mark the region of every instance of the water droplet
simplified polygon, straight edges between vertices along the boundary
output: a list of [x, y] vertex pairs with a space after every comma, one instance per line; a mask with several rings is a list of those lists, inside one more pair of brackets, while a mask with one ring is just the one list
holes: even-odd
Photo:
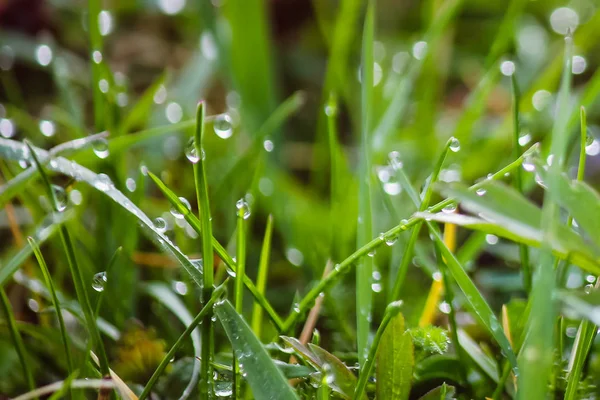
[[452, 152], [458, 152], [460, 149], [460, 141], [456, 138], [454, 137], [450, 139], [450, 143], [449, 148]]
[[301, 251], [296, 248], [291, 247], [286, 250], [286, 257], [291, 264], [295, 266], [301, 266], [304, 260], [304, 257]]
[[451, 308], [450, 304], [445, 301], [444, 301], [439, 304], [439, 309], [442, 313], [446, 314], [450, 314], [451, 310]]
[[593, 139], [591, 144], [586, 146], [585, 149], [586, 154], [590, 156], [595, 156], [599, 154], [600, 154], [600, 144], [597, 140]]
[[117, 94], [117, 103], [119, 107], [126, 107], [129, 102], [129, 97], [126, 92], [122, 92]]
[[215, 388], [214, 392], [216, 397], [225, 397], [229, 398], [232, 396], [233, 392], [233, 386], [231, 382], [216, 382]]
[[444, 213], [454, 213], [457, 209], [457, 204], [453, 202], [443, 208], [442, 211]]
[[56, 202], [57, 211], [62, 212], [66, 209], [67, 205], [67, 196], [65, 190], [61, 186], [55, 185], [51, 185], [54, 197], [54, 198]]
[[92, 56], [92, 60], [95, 62], [93, 63], [99, 64], [102, 62], [103, 58], [102, 54], [100, 51], [96, 50], [97, 51], [93, 51]]
[[[183, 219], [184, 215], [177, 208], [173, 207], [172, 207], [170, 211], [173, 216], [178, 219]], [[189, 202], [186, 198], [182, 197], [179, 197], [180, 202], [186, 207], [188, 211], [191, 210], [191, 206]]]
[[199, 162], [200, 158], [197, 152], [197, 151], [194, 138], [191, 138], [188, 142], [187, 146], [186, 147], [185, 154], [189, 161], [195, 164]]
[[417, 60], [421, 60], [425, 58], [427, 51], [428, 46], [427, 42], [423, 41], [417, 41], [413, 46], [412, 51], [413, 55]]
[[[376, 62], [374, 62], [373, 67], [373, 86], [377, 86], [381, 81], [383, 76], [383, 72], [381, 66]], [[359, 69], [358, 74], [358, 81], [362, 83], [362, 78], [363, 70], [362, 65]]]
[[272, 152], [274, 148], [274, 144], [272, 141], [267, 139], [267, 140], [264, 141], [263, 144], [264, 149], [268, 152]]
[[486, 242], [490, 245], [494, 245], [498, 243], [499, 239], [496, 235], [491, 234], [487, 234], [485, 237]]
[[591, 284], [587, 284], [586, 286], [585, 284], [584, 290], [586, 294], [592, 293], [590, 292], [593, 290], [594, 286]]
[[367, 255], [372, 258], [373, 257], [376, 255], [376, 250], [371, 250], [373, 251], [370, 251]]
[[481, 188], [476, 190], [476, 194], [479, 196], [481, 196], [485, 195], [487, 191], [486, 190], [486, 189]]
[[547, 189], [547, 187], [544, 182], [541, 176], [537, 173], [536, 173], [534, 178], [536, 183], [537, 184], [541, 187], [545, 189]]
[[171, 103], [168, 103], [165, 109], [165, 115], [167, 119], [170, 123], [176, 123], [180, 121], [182, 119], [183, 115], [183, 111], [181, 107], [178, 103], [174, 102], [169, 102]]
[[395, 196], [400, 194], [402, 190], [400, 183], [394, 180], [394, 181], [387, 182], [383, 184], [383, 188], [385, 192], [391, 196]]
[[372, 291], [376, 293], [380, 293], [382, 291], [382, 287], [381, 283], [377, 282], [376, 283], [372, 283], [371, 286]]
[[593, 275], [587, 275], [586, 277], [586, 281], [589, 283], [594, 283], [596, 281], [596, 277]]
[[113, 184], [110, 178], [105, 174], [102, 173], [97, 175], [93, 182], [94, 187], [103, 192], [108, 191], [113, 185]]
[[155, 228], [159, 233], [163, 233], [166, 232], [167, 228], [167, 224], [165, 220], [161, 217], [157, 217], [153, 222]]
[[521, 132], [520, 136], [519, 134], [518, 142], [521, 147], [525, 146], [530, 142], [532, 138], [530, 133], [526, 132]]
[[127, 178], [125, 181], [125, 186], [127, 189], [128, 190], [133, 193], [137, 187], [137, 184], [133, 178]]
[[95, 291], [100, 292], [104, 291], [107, 281], [107, 275], [105, 271], [97, 273], [93, 276], [92, 287]]
[[459, 182], [461, 179], [461, 173], [460, 166], [454, 164], [449, 167], [449, 168], [440, 170], [439, 179], [443, 182]]
[[401, 159], [400, 153], [397, 151], [393, 151], [388, 154], [388, 158], [390, 166], [395, 170], [397, 170], [403, 168], [403, 163]]
[[441, 282], [442, 280], [442, 276], [441, 272], [437, 271], [432, 274], [432, 279], [437, 282]]
[[326, 115], [330, 117], [333, 117], [337, 115], [337, 107], [333, 105], [328, 105], [330, 104], [326, 105], [324, 110]]
[[99, 83], [98, 81], [98, 86], [101, 92], [104, 93], [108, 93], [108, 92], [110, 88], [109, 82], [105, 79], [100, 79]]
[[29, 309], [35, 313], [38, 313], [40, 310], [40, 306], [38, 302], [34, 299], [33, 298], [29, 298], [27, 301], [27, 305]]
[[99, 12], [98, 17], [98, 22], [100, 34], [103, 36], [107, 36], [108, 35], [112, 32], [113, 28], [113, 19], [112, 15], [109, 11], [105, 10], [103, 10]]
[[578, 55], [574, 55], [572, 59], [572, 73], [578, 75], [578, 74], [582, 74], [585, 70], [587, 65], [586, 59], [583, 57]]
[[532, 99], [532, 103], [534, 107], [537, 111], [541, 111], [545, 109], [549, 104], [551, 100], [552, 96], [552, 95], [549, 91], [545, 90], [538, 90], [533, 94]]
[[109, 145], [107, 140], [103, 138], [98, 140], [93, 143], [93, 151], [96, 156], [101, 159], [106, 159], [109, 155]]
[[153, 101], [157, 104], [161, 104], [164, 103], [167, 97], [167, 91], [165, 86], [164, 85], [160, 85], [157, 89], [153, 97]]
[[535, 165], [531, 156], [530, 157], [529, 155], [524, 158], [523, 163], [522, 165], [524, 170], [528, 172], [533, 172], [535, 169]]
[[182, 11], [185, 6], [186, 2], [185, 0], [158, 0], [158, 5], [162, 12], [169, 15], [174, 15]]
[[243, 215], [243, 219], [247, 219], [251, 216], [251, 212], [250, 207], [248, 203], [244, 198], [240, 199], [236, 202], [236, 209]]
[[502, 74], [506, 76], [511, 76], [514, 74], [515, 70], [515, 66], [514, 62], [510, 61], [505, 61], [501, 63], [500, 68]]
[[553, 30], [557, 33], [562, 35], [566, 35], [568, 31], [572, 32], [576, 29], [579, 24], [579, 17], [576, 11], [570, 8], [566, 7], [560, 7], [553, 11], [550, 17], [550, 23]]
[[48, 66], [51, 62], [53, 57], [53, 53], [51, 48], [47, 45], [43, 44], [37, 47], [35, 52], [35, 56], [38, 63], [43, 66]]
[[393, 234], [389, 234], [384, 237], [384, 240], [387, 246], [392, 246], [397, 242], [398, 238], [398, 236]]
[[400, 221], [400, 225], [404, 226], [408, 224], [408, 220], [406, 219], [401, 219]]
[[10, 119], [4, 118], [0, 118], [0, 135], [5, 138], [10, 138], [14, 136], [16, 132], [15, 131], [14, 122]]
[[80, 191], [76, 189], [74, 189], [70, 191], [69, 195], [69, 199], [72, 204], [76, 205], [80, 205], [82, 202], [82, 195]]
[[39, 127], [40, 131], [44, 136], [48, 137], [52, 137], [55, 133], [55, 127], [53, 122], [48, 120], [40, 120], [39, 123]]
[[182, 295], [186, 295], [188, 292], [188, 287], [185, 282], [181, 281], [174, 281], [172, 285], [174, 291], [179, 294]]
[[259, 185], [258, 186], [260, 191], [262, 195], [268, 197], [272, 195], [274, 190], [274, 186], [272, 180], [268, 178], [264, 177], [261, 177], [259, 181]]
[[227, 114], [219, 114], [215, 119], [213, 123], [213, 129], [216, 135], [222, 139], [226, 139], [232, 136], [233, 132], [233, 122], [231, 116]]

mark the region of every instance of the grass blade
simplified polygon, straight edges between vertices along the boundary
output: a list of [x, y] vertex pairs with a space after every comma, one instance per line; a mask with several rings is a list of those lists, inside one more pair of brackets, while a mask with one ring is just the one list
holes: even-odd
[[11, 338], [15, 346], [15, 349], [19, 358], [25, 379], [30, 390], [35, 390], [35, 382], [27, 360], [29, 358], [21, 336], [18, 330], [8, 297], [4, 289], [0, 287], [0, 301], [7, 323]]
[[[205, 301], [212, 297], [214, 277], [214, 265], [212, 238], [212, 228], [211, 217], [208, 194], [208, 184], [206, 179], [205, 160], [205, 155], [203, 147], [204, 126], [205, 108], [203, 103], [199, 103], [197, 110], [197, 123], [194, 138], [194, 148], [196, 155], [194, 166], [194, 171], [195, 183], [199, 214], [202, 230], [201, 238], [202, 244], [202, 251], [204, 263], [202, 298]], [[213, 338], [212, 315], [210, 311], [205, 317], [202, 323], [201, 333], [202, 341], [201, 369], [200, 374], [200, 395], [212, 397], [212, 369], [211, 364], [213, 353]]]
[[[235, 281], [235, 292], [234, 296], [235, 300], [235, 309], [239, 316], [243, 316], [243, 292], [244, 286], [243, 279], [245, 275], [246, 254], [245, 219], [247, 218], [248, 206], [243, 198], [236, 203], [237, 213], [237, 248], [236, 253], [237, 267]], [[233, 366], [234, 373], [233, 394], [234, 399], [238, 399], [242, 398], [242, 382], [240, 368], [239, 364], [234, 359]]]
[[271, 399], [276, 393], [277, 399], [284, 400], [298, 398], [281, 372], [274, 363], [267, 352], [240, 315], [236, 313], [234, 308], [228, 300], [216, 304], [215, 311], [232, 345], [236, 359], [243, 367], [243, 371], [247, 374], [246, 379], [256, 399]]
[[[83, 278], [83, 275], [76, 258], [74, 249], [69, 232], [65, 226], [61, 225], [59, 228], [59, 232], [75, 288], [78, 300], [81, 306], [85, 319], [87, 329], [91, 339], [92, 348], [96, 348], [99, 354], [100, 362], [100, 370], [103, 376], [109, 376], [108, 358], [94, 317], [94, 314], [87, 291], [87, 286]], [[26, 145], [29, 151], [31, 158], [38, 169], [41, 177], [46, 189], [48, 196], [55, 211], [60, 212], [56, 194], [51, 185], [34, 150], [27, 141]]]
[[69, 346], [68, 334], [65, 325], [59, 300], [53, 283], [52, 278], [40, 248], [32, 237], [28, 237], [27, 240], [34, 253], [43, 275], [47, 287], [51, 295], [52, 301], [56, 314], [64, 348], [64, 355], [66, 360], [68, 375], [71, 376], [74, 372], [73, 363]]
[[[360, 247], [366, 244], [373, 235], [372, 228], [372, 215], [370, 175], [371, 166], [370, 162], [372, 105], [373, 101], [373, 65], [374, 61], [373, 48], [375, 18], [374, 1], [369, 0], [364, 24], [362, 58], [361, 113], [362, 122], [361, 131], [361, 150], [359, 172], [359, 204], [357, 232], [357, 246]], [[361, 259], [356, 269], [356, 303], [357, 333], [357, 347], [359, 364], [363, 367], [367, 359], [369, 344], [370, 320], [372, 304], [372, 297], [371, 284], [373, 264], [371, 257]]]
[[[258, 269], [258, 274], [256, 288], [259, 294], [264, 297], [265, 293], [268, 273], [271, 247], [271, 242], [273, 227], [273, 219], [272, 215], [269, 215], [265, 231]], [[263, 310], [259, 303], [255, 303], [253, 308], [252, 319], [252, 330], [260, 340], [262, 328], [262, 324]]]

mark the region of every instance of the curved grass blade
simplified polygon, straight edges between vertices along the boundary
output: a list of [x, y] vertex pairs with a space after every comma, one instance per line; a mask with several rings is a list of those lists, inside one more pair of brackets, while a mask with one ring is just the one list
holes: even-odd
[[[143, 285], [142, 290], [151, 296], [157, 301], [162, 304], [174, 314], [182, 323], [186, 327], [193, 324], [194, 319], [187, 309], [185, 305], [172, 291], [166, 284], [157, 282], [152, 282]], [[194, 350], [195, 357], [191, 380], [180, 397], [181, 400], [188, 398], [191, 394], [197, 384], [200, 365], [199, 359], [201, 355], [201, 339], [199, 330], [195, 329], [190, 333]]]
[[246, 379], [255, 398], [263, 400], [271, 399], [276, 400], [299, 399], [296, 395], [281, 372], [273, 362], [265, 349], [253, 333], [242, 317], [238, 315], [229, 301], [225, 300], [215, 305], [215, 311], [232, 345], [236, 357], [246, 375]]
[[[100, 369], [103, 376], [109, 375], [108, 358], [94, 317], [94, 313], [87, 292], [87, 286], [83, 278], [82, 272], [77, 261], [73, 244], [66, 226], [62, 225], [59, 228], [59, 232], [71, 274], [77, 297], [85, 318], [86, 326], [91, 339], [92, 348], [97, 348], [100, 358]], [[55, 212], [61, 212], [55, 192], [53, 189], [33, 147], [31, 147], [27, 141], [26, 144], [29, 155], [38, 169], [51, 203]]]
[[[212, 309], [215, 303], [223, 294], [225, 292], [226, 282], [221, 285], [214, 290], [210, 299], [205, 304], [196, 316], [187, 326], [185, 330], [173, 345], [169, 351], [165, 356], [147, 383], [139, 397], [139, 400], [145, 400], [150, 394], [152, 389], [167, 366], [168, 366], [178, 350], [184, 342], [196, 329], [197, 325], [201, 323], [205, 316], [212, 312]], [[183, 308], [187, 314], [184, 306]]]
[[25, 379], [30, 390], [35, 390], [35, 382], [27, 360], [29, 358], [21, 336], [16, 324], [15, 318], [11, 308], [10, 301], [3, 288], [0, 288], [0, 304], [2, 307], [5, 318], [7, 323], [11, 338], [15, 346], [15, 349], [19, 358]]
[[43, 275], [47, 287], [50, 293], [57, 318], [64, 348], [64, 355], [66, 360], [68, 373], [70, 377], [74, 372], [67, 331], [65, 325], [59, 300], [56, 293], [52, 278], [49, 271], [40, 248], [32, 237], [27, 238], [30, 247], [32, 248]]

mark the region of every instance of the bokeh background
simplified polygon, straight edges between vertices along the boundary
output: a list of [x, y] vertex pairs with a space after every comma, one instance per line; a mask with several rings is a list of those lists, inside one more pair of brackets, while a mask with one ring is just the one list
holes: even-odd
[[[192, 165], [185, 156], [197, 102], [205, 100], [210, 118], [205, 148], [215, 237], [231, 250], [235, 250], [235, 202], [243, 197], [250, 206], [247, 273], [254, 279], [267, 217], [273, 215], [274, 233], [267, 296], [281, 315], [290, 311], [298, 294], [305, 293], [329, 260], [339, 263], [356, 248], [358, 138], [361, 118], [359, 70], [364, 3], [357, 0], [140, 0], [134, 1], [0, 0], [0, 133], [4, 138], [25, 139], [46, 150], [60, 143], [107, 130], [110, 140], [74, 157], [81, 165], [110, 176], [115, 185], [161, 226], [185, 254], [198, 255], [201, 245], [191, 226], [171, 213], [169, 203], [139, 168], [144, 165], [196, 208]], [[460, 0], [378, 0], [376, 17], [374, 125], [372, 135], [374, 237], [413, 214], [415, 208], [395, 177], [393, 162], [400, 163], [417, 189], [424, 184], [443, 145], [453, 135], [460, 141], [460, 150], [451, 153], [440, 179], [471, 183], [510, 162], [514, 144], [510, 115], [512, 102], [509, 74], [513, 62], [520, 90], [521, 128], [519, 143], [524, 149], [550, 135], [562, 65], [563, 37], [573, 27], [575, 47], [573, 111], [583, 101], [589, 109], [588, 181], [595, 182], [600, 149], [598, 115], [600, 9], [597, 1]], [[76, 217], [70, 224], [87, 278], [104, 271], [117, 246], [123, 246], [123, 256], [107, 280], [101, 316], [119, 332], [136, 331], [160, 355], [161, 338], [170, 343], [179, 335], [175, 320], [141, 283], [161, 281], [192, 310], [198, 310], [198, 297], [186, 274], [140, 232], [133, 217], [88, 186], [55, 176], [54, 181], [65, 188]], [[473, 237], [460, 230], [458, 243], [484, 243], [474, 254], [462, 248], [478, 285], [496, 305], [521, 292], [517, 247], [490, 235]], [[355, 332], [353, 273], [331, 291], [318, 324], [324, 348], [353, 351]], [[435, 268], [432, 244], [426, 239], [418, 244], [402, 297], [410, 300], [403, 311], [409, 323], [418, 317]], [[395, 244], [376, 253], [372, 292], [378, 305], [374, 319], [379, 321], [408, 237], [404, 234]], [[9, 291], [18, 319], [43, 328], [46, 303], [27, 286], [38, 273], [26, 267]], [[40, 186], [30, 186], [12, 205], [24, 235], [34, 231], [47, 212]], [[53, 239], [43, 247], [54, 276], [66, 293], [72, 292], [59, 241]], [[2, 261], [8, 260], [19, 249], [4, 209], [0, 213]], [[0, 354], [11, 355], [0, 362], [0, 376], [12, 376], [17, 360], [5, 330], [0, 339]], [[339, 164], [331, 167], [326, 112], [336, 113]], [[113, 345], [112, 357], [127, 364], [127, 349], [145, 341], [137, 339]], [[22, 384], [16, 373], [13, 381], [0, 379], [0, 392], [10, 393]], [[24, 166], [2, 162], [4, 183]], [[36, 340], [29, 341], [50, 363], [60, 364]], [[145, 381], [144, 363], [127, 376], [135, 382]], [[272, 339], [274, 329], [265, 321], [264, 341]], [[528, 176], [532, 199], [541, 194]], [[99, 35], [89, 35], [90, 24], [98, 27]], [[89, 18], [89, 8], [98, 11], [98, 18]], [[326, 107], [331, 98], [337, 99], [337, 107]], [[338, 187], [331, 186], [331, 174], [337, 177]], [[466, 313], [460, 323], [471, 323]]]

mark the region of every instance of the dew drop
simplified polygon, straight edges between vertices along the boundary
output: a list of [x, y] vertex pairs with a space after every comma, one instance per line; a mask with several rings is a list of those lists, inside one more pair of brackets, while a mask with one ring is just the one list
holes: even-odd
[[295, 266], [301, 266], [304, 260], [304, 257], [301, 251], [295, 248], [288, 248], [286, 251], [286, 257], [291, 264]]
[[593, 139], [591, 143], [592, 144], [586, 145], [585, 150], [586, 154], [590, 156], [595, 156], [599, 154], [600, 154], [600, 144], [597, 140]]
[[578, 55], [574, 55], [572, 59], [572, 73], [576, 75], [581, 74], [585, 71], [587, 64], [586, 59], [583, 57]]
[[372, 258], [373, 257], [376, 255], [376, 250], [371, 250], [373, 251], [370, 251], [367, 255]]
[[71, 203], [75, 205], [79, 205], [81, 204], [83, 199], [80, 191], [76, 189], [74, 189], [70, 191], [69, 195], [69, 199]]
[[216, 117], [213, 123], [213, 128], [216, 135], [222, 139], [226, 139], [231, 137], [233, 133], [233, 122], [231, 116], [228, 114], [221, 114]]
[[428, 46], [427, 42], [423, 41], [417, 41], [413, 46], [412, 51], [413, 55], [417, 60], [421, 60], [424, 59], [425, 55], [426, 55]]
[[182, 295], [186, 295], [188, 292], [188, 287], [185, 282], [181, 281], [174, 281], [172, 285], [174, 291], [179, 294]]
[[450, 142], [449, 149], [453, 152], [458, 152], [460, 149], [460, 143], [458, 139], [454, 137], [452, 137]]
[[39, 123], [39, 127], [40, 131], [44, 136], [48, 137], [52, 137], [55, 133], [55, 126], [53, 122], [48, 120], [40, 120]]
[[132, 178], [127, 178], [125, 183], [126, 187], [129, 192], [133, 192], [136, 190], [137, 186], [136, 181]]
[[236, 202], [236, 208], [238, 211], [238, 213], [242, 213], [243, 219], [247, 219], [251, 216], [251, 212], [250, 207], [248, 203], [244, 198], [240, 199]]
[[[177, 208], [173, 207], [172, 207], [170, 211], [173, 216], [178, 219], [182, 219], [184, 218], [184, 214], [180, 212]], [[191, 210], [191, 206], [189, 202], [186, 198], [182, 197], [179, 197], [180, 202], [188, 209], [186, 210]]]
[[481, 196], [485, 195], [487, 191], [486, 190], [486, 189], [481, 188], [476, 190], [476, 194], [479, 196]]
[[93, 276], [92, 287], [95, 291], [100, 292], [104, 291], [107, 281], [107, 275], [105, 271], [97, 273]]
[[37, 47], [35, 51], [35, 56], [38, 63], [42, 66], [48, 66], [51, 62], [53, 57], [53, 53], [51, 48], [47, 45], [43, 44]]
[[188, 142], [188, 143], [185, 150], [185, 154], [188, 160], [194, 164], [198, 163], [200, 160], [200, 158], [197, 151], [194, 138], [191, 138]]
[[109, 145], [107, 140], [103, 138], [101, 138], [93, 143], [93, 151], [96, 156], [101, 159], [106, 159], [109, 155], [110, 154], [109, 149]]
[[439, 304], [439, 309], [442, 313], [446, 314], [450, 314], [451, 310], [451, 307], [449, 303], [445, 301], [444, 301]]
[[499, 239], [498, 236], [491, 234], [487, 234], [485, 237], [486, 242], [490, 245], [494, 245], [498, 243]]
[[449, 214], [454, 213], [457, 209], [457, 204], [453, 202], [443, 208], [442, 211], [443, 213], [447, 213]]
[[515, 66], [514, 62], [510, 61], [505, 61], [501, 63], [500, 67], [501, 73], [505, 76], [511, 76], [514, 74], [515, 70]]
[[398, 236], [397, 235], [389, 234], [384, 237], [385, 244], [388, 246], [392, 246], [397, 242], [398, 238]]
[[97, 51], [93, 51], [92, 56], [92, 60], [95, 62], [93, 63], [99, 64], [102, 62], [103, 58], [102, 54], [100, 51], [96, 50]]
[[109, 190], [112, 186], [113, 184], [110, 178], [105, 174], [102, 173], [97, 175], [97, 176], [93, 181], [93, 183], [94, 187], [101, 191], [105, 192]]
[[397, 151], [393, 151], [388, 154], [388, 158], [390, 166], [395, 170], [401, 169], [403, 167], [403, 163], [401, 159], [400, 153]]
[[103, 36], [107, 36], [108, 35], [112, 32], [113, 28], [113, 19], [112, 15], [109, 11], [105, 10], [103, 10], [99, 12], [98, 17], [98, 22], [100, 34]]
[[163, 13], [169, 15], [173, 15], [177, 14], [182, 11], [186, 4], [186, 0], [158, 0], [158, 4]]
[[270, 140], [268, 139], [263, 142], [263, 146], [266, 152], [272, 152], [274, 148], [274, 143]]
[[159, 233], [163, 233], [166, 232], [167, 228], [167, 224], [165, 220], [161, 217], [157, 217], [153, 222], [155, 228]]
[[51, 185], [52, 189], [54, 197], [54, 198], [56, 202], [57, 211], [62, 212], [67, 208], [67, 203], [68, 201], [66, 193], [64, 189], [60, 186], [56, 185]]
[[523, 147], [530, 143], [530, 142], [532, 138], [530, 133], [526, 132], [522, 132], [519, 136], [518, 141], [519, 145]]
[[524, 170], [528, 172], [532, 172], [535, 170], [535, 166], [531, 157], [530, 156], [526, 156], [524, 160], [522, 165]]
[[15, 131], [14, 122], [10, 119], [4, 118], [0, 118], [0, 135], [5, 138], [10, 138], [14, 136], [16, 132]]
[[576, 11], [570, 8], [566, 7], [560, 7], [553, 11], [550, 17], [550, 23], [553, 30], [557, 33], [562, 35], [566, 35], [568, 31], [572, 32], [576, 29], [579, 24], [579, 17]]
[[[171, 103], [168, 103], [165, 109], [165, 115], [168, 121], [173, 124], [178, 122], [182, 120], [183, 115], [183, 111], [181, 107], [178, 103], [174, 102], [169, 102]], [[156, 100], [156, 96], [155, 94], [155, 98]]]
[[105, 79], [100, 79], [99, 83], [98, 81], [98, 86], [101, 92], [104, 93], [108, 93], [110, 87], [109, 82]]

